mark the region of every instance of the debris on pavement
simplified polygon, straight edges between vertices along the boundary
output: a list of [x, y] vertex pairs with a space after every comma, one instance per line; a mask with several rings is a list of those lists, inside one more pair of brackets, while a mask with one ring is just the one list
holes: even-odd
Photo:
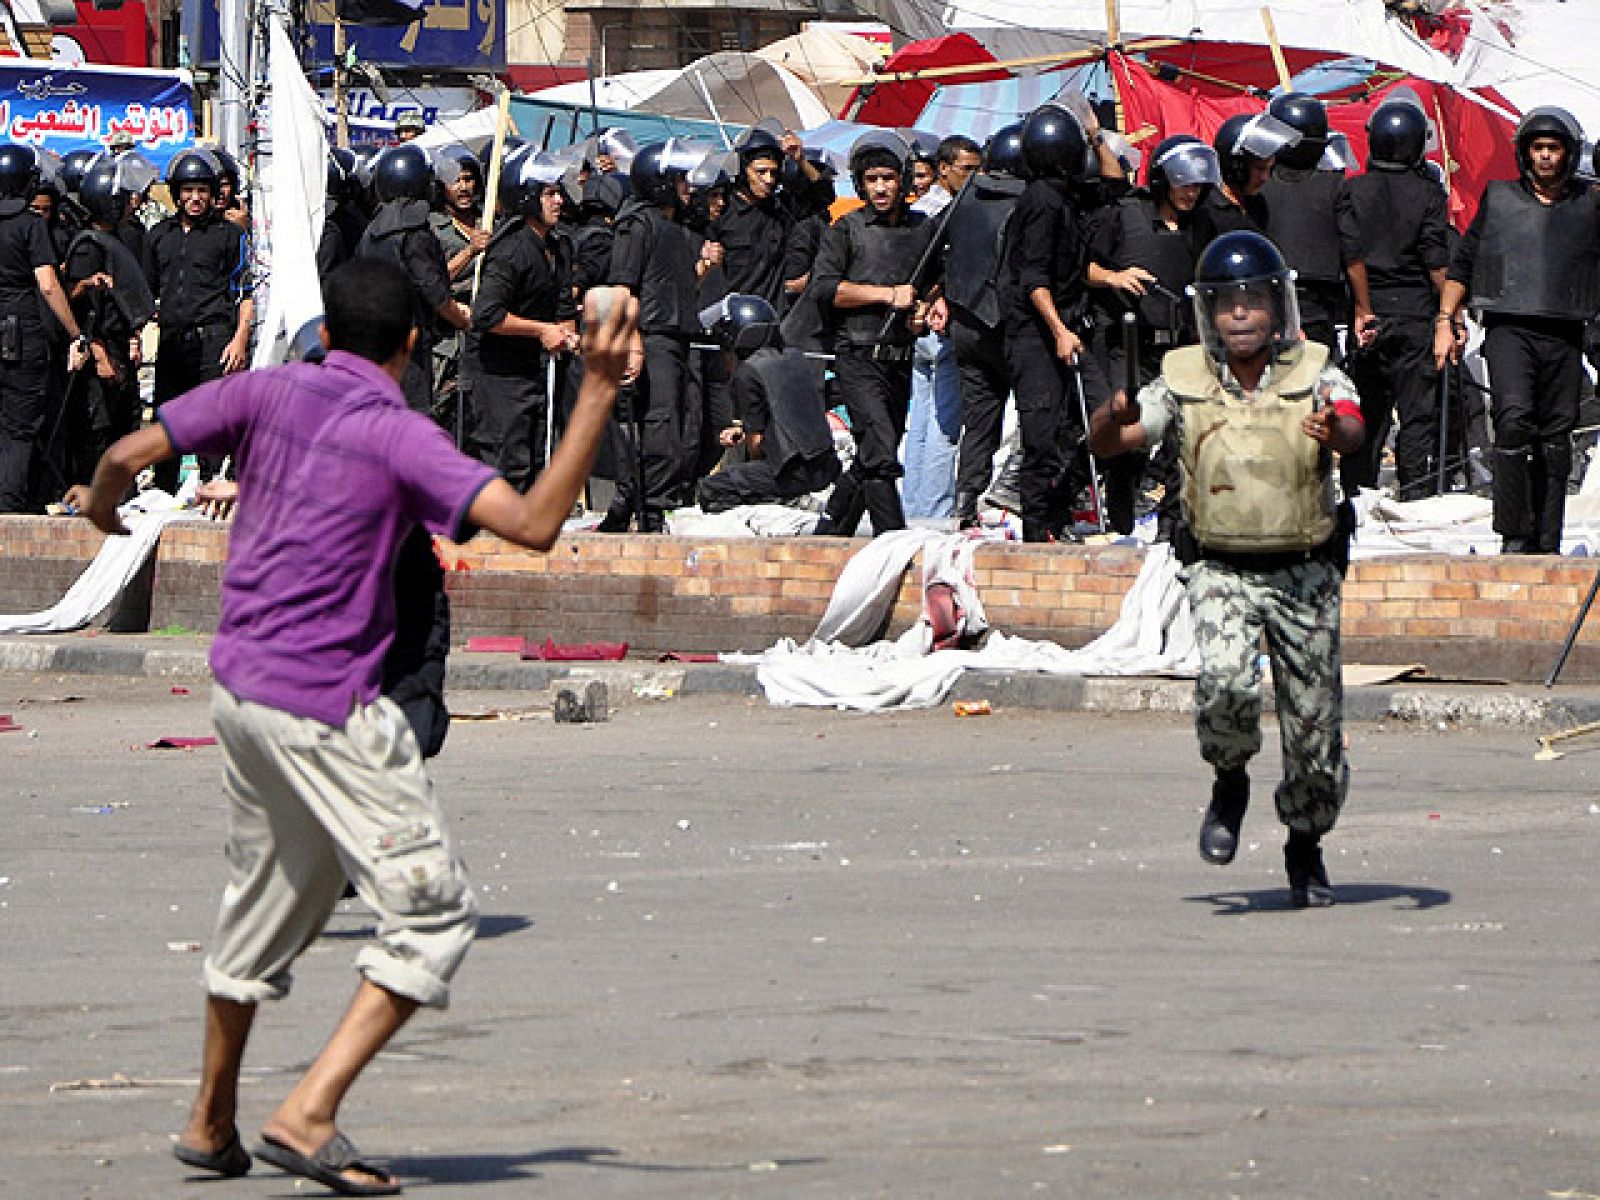
[[582, 695], [570, 688], [559, 688], [554, 701], [553, 712], [555, 723], [572, 724], [591, 724], [609, 720], [609, 694], [606, 684], [599, 680], [591, 680], [584, 687]]
[[174, 736], [165, 736], [147, 744], [146, 749], [189, 749], [218, 745], [217, 738], [213, 736], [194, 737]]

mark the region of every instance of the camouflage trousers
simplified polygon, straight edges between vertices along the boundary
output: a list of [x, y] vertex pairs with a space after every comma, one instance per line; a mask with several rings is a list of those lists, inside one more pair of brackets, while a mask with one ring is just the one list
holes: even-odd
[[1276, 697], [1284, 775], [1274, 794], [1279, 817], [1290, 829], [1319, 835], [1333, 828], [1348, 789], [1349, 772], [1343, 748], [1340, 619], [1342, 577], [1334, 565], [1313, 561], [1268, 571], [1243, 570], [1203, 559], [1186, 569], [1185, 579], [1200, 661], [1195, 695], [1196, 725], [1203, 758], [1220, 771], [1243, 768], [1262, 748], [1260, 643], [1265, 635]]

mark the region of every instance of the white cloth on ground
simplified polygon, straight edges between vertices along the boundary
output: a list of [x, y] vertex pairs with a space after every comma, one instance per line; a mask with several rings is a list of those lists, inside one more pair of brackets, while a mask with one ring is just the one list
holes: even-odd
[[[1167, 545], [1152, 546], [1124, 601], [1116, 625], [1081, 650], [1069, 650], [1053, 642], [1016, 638], [992, 630], [980, 649], [927, 652], [931, 634], [925, 617], [895, 640], [858, 645], [881, 629], [892, 610], [904, 569], [919, 550], [949, 569], [924, 572], [924, 585], [962, 577], [964, 561], [969, 569], [975, 540], [966, 535], [907, 530], [877, 538], [854, 557], [841, 574], [828, 609], [812, 638], [802, 645], [785, 638], [761, 655], [724, 655], [724, 661], [754, 663], [764, 692], [771, 703], [798, 706], [829, 706], [870, 711], [924, 707], [940, 703], [966, 670], [1114, 675], [1192, 675], [1196, 667], [1192, 624], [1176, 563]], [[966, 589], [956, 588], [962, 608], [983, 622], [982, 604], [966, 570]]]
[[[127, 536], [108, 536], [92, 561], [59, 601], [49, 609], [30, 614], [0, 615], [0, 634], [42, 634], [70, 632], [87, 626], [111, 605], [148, 558], [166, 525], [194, 514], [163, 491], [151, 489], [123, 508], [124, 521], [130, 531]], [[187, 485], [187, 494], [192, 495], [195, 484], [193, 475]]]

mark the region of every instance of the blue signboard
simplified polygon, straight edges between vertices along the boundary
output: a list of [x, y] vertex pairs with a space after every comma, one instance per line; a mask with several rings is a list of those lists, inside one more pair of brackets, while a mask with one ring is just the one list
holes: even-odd
[[64, 155], [82, 147], [105, 151], [114, 137], [125, 134], [145, 156], [163, 167], [174, 154], [194, 144], [193, 94], [187, 76], [181, 72], [99, 68], [65, 69], [49, 64], [0, 60], [0, 138]]
[[[394, 68], [491, 71], [505, 68], [504, 0], [430, 0], [423, 19], [406, 26], [346, 26], [346, 40], [359, 60]], [[189, 0], [184, 4], [182, 29], [190, 66], [214, 67], [218, 59], [218, 0]], [[319, 66], [332, 66], [333, 5], [330, 0], [315, 0], [306, 7], [313, 36], [313, 56]]]

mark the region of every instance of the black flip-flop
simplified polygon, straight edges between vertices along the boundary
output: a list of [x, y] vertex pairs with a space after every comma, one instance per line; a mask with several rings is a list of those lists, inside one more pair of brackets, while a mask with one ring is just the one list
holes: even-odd
[[[317, 1182], [342, 1195], [363, 1197], [399, 1195], [403, 1189], [398, 1181], [378, 1182], [389, 1177], [387, 1172], [362, 1160], [354, 1144], [343, 1133], [336, 1133], [312, 1155], [307, 1156], [265, 1133], [254, 1149], [255, 1156], [289, 1173]], [[349, 1179], [340, 1172], [352, 1169], [374, 1176], [372, 1184]]]
[[178, 1142], [173, 1145], [173, 1154], [178, 1160], [188, 1166], [215, 1174], [224, 1178], [236, 1178], [246, 1175], [251, 1168], [252, 1158], [242, 1144], [236, 1127], [232, 1132], [229, 1141], [218, 1151], [201, 1151]]

